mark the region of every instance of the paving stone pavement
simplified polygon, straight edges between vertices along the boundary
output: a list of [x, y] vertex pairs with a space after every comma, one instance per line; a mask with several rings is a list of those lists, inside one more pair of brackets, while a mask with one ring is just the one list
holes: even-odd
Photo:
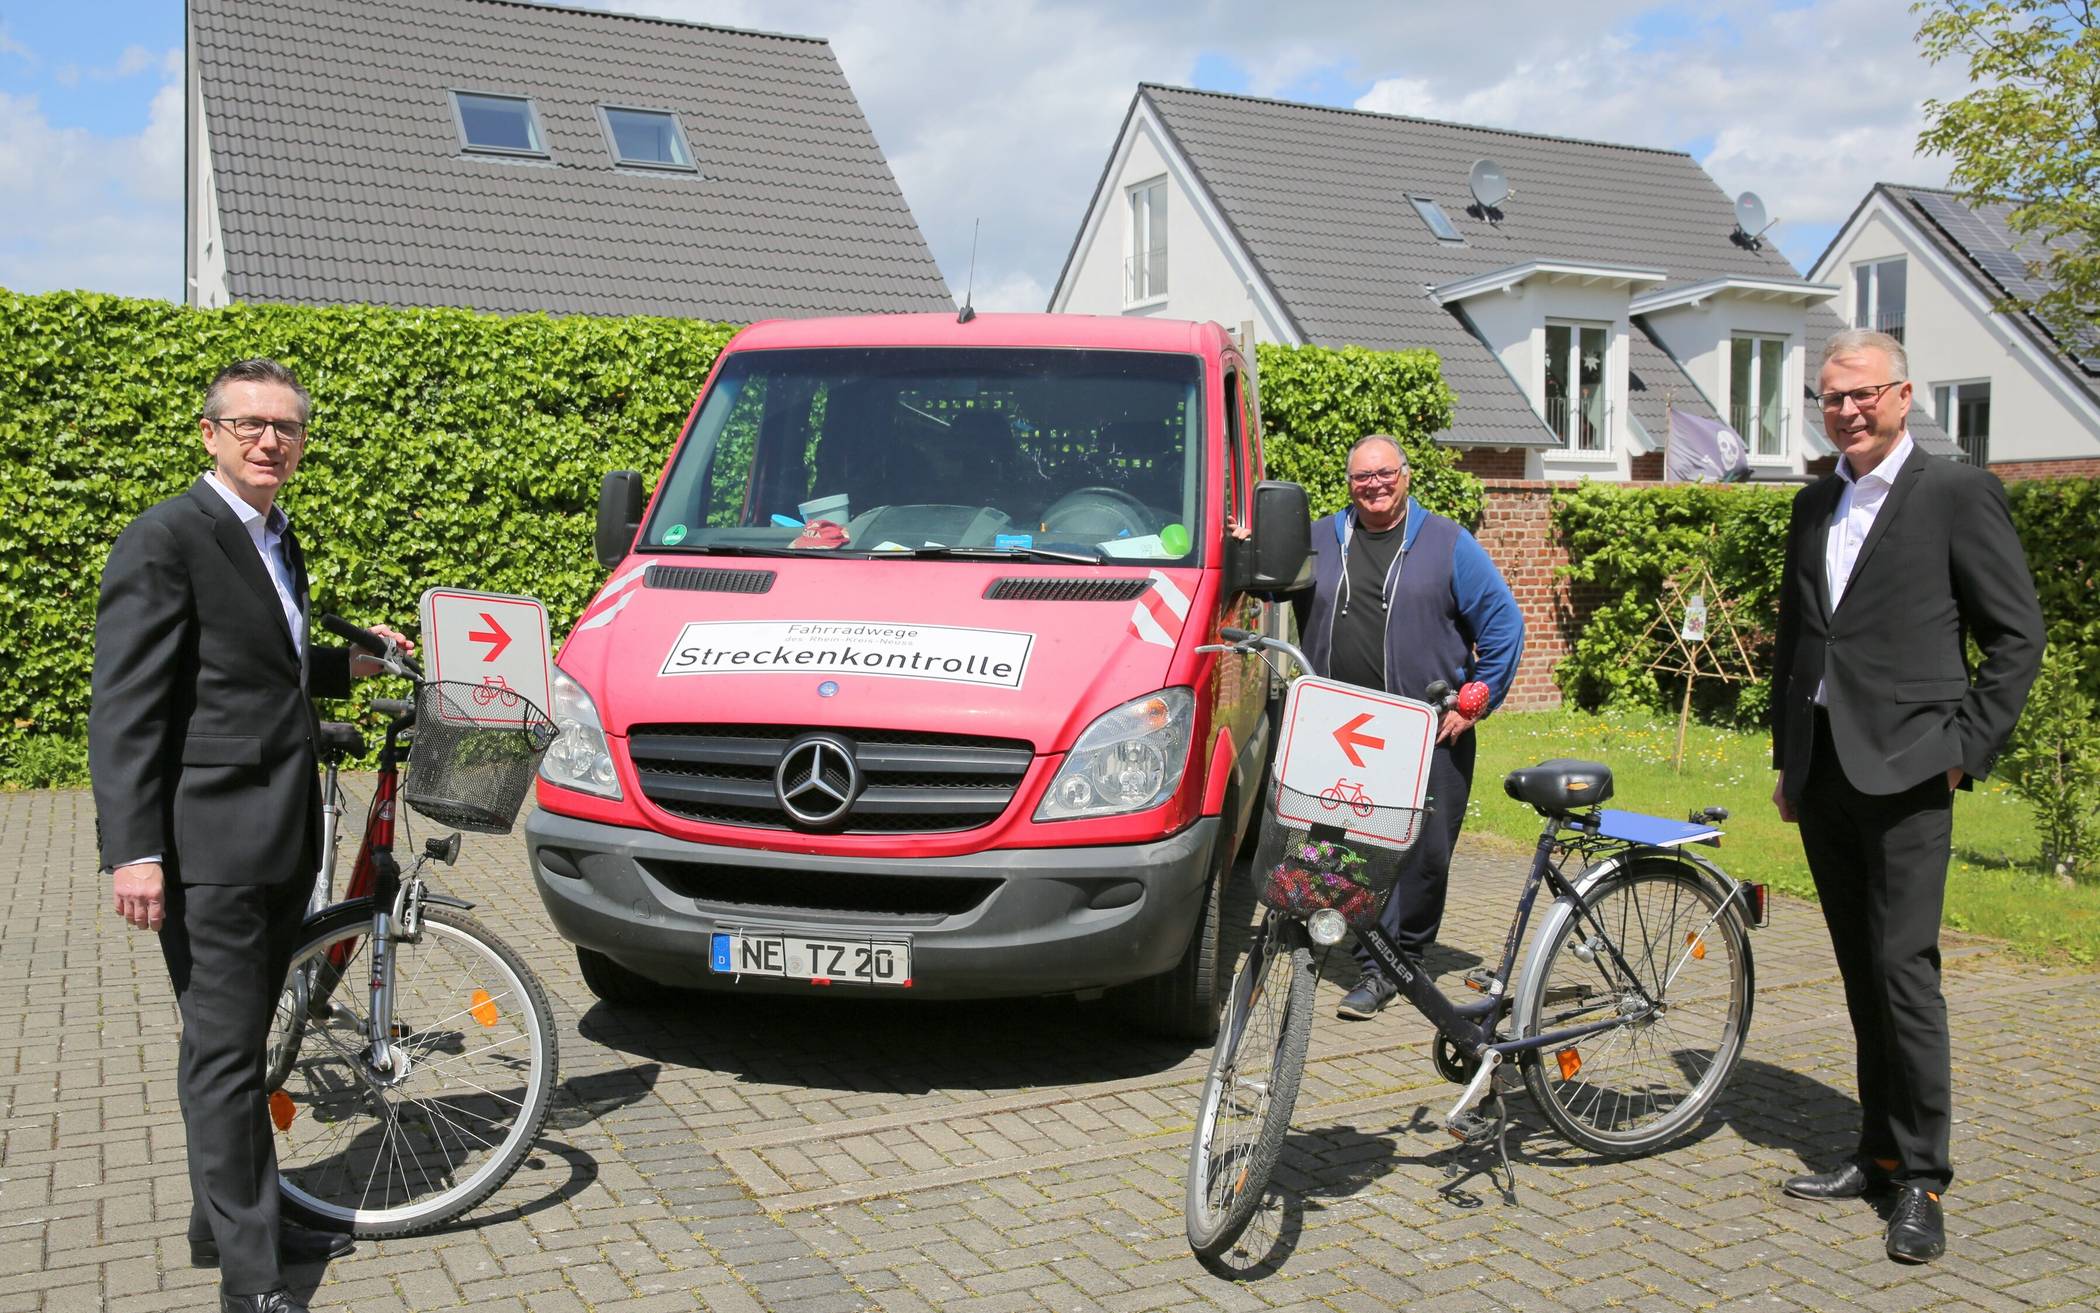
[[[1856, 1116], [1849, 1038], [1822, 924], [1812, 905], [1778, 900], [1773, 927], [1756, 935], [1757, 1009], [1743, 1066], [1704, 1128], [1664, 1154], [1613, 1164], [1569, 1148], [1518, 1097], [1513, 1203], [1436, 1126], [1455, 1094], [1429, 1067], [1425, 1025], [1410, 1011], [1351, 1025], [1331, 1017], [1345, 971], [1331, 962], [1275, 1206], [1259, 1220], [1233, 1280], [1211, 1274], [1188, 1255], [1180, 1213], [1185, 1145], [1208, 1052], [1135, 1036], [1106, 1006], [1065, 1001], [960, 1004], [675, 994], [657, 1011], [617, 1011], [594, 1002], [533, 894], [517, 837], [470, 839], [447, 883], [542, 974], [559, 1017], [563, 1080], [554, 1116], [532, 1160], [494, 1200], [442, 1234], [370, 1243], [324, 1268], [293, 1269], [317, 1309], [623, 1310], [1142, 1313], [1147, 1310], [1386, 1309], [2035, 1309], [2100, 1305], [2100, 1094], [2075, 1038], [2100, 1031], [2100, 975], [2022, 965], [1982, 940], [1947, 938], [1958, 1099], [1949, 1258], [1919, 1269], [1886, 1261], [1874, 1208], [1784, 1200], [1776, 1180], [1848, 1149]], [[177, 1018], [157, 949], [117, 920], [94, 873], [92, 807], [85, 792], [0, 793], [0, 882], [8, 890], [0, 957], [0, 1312], [110, 1308], [124, 1313], [215, 1307], [215, 1274], [189, 1269], [182, 1235], [189, 1204], [174, 1086]], [[1446, 939], [1483, 948], [1499, 943], [1524, 854], [1470, 839], [1459, 859]], [[1441, 950], [1433, 966], [1455, 972], [1474, 959]]]

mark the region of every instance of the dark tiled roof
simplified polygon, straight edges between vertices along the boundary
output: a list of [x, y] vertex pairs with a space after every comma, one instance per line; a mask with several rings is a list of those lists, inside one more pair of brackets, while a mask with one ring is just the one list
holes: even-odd
[[[229, 294], [243, 300], [469, 306], [494, 311], [670, 315], [739, 322], [776, 315], [952, 309], [953, 299], [827, 42], [502, 0], [190, 0], [194, 60], [200, 79], [226, 248]], [[448, 93], [453, 88], [531, 97], [552, 161], [515, 160], [462, 153]], [[699, 170], [689, 175], [614, 167], [597, 115], [599, 103], [676, 110]]]
[[[2052, 283], [2034, 277], [2027, 269], [2028, 258], [2044, 244], [2016, 235], [2008, 220], [2017, 205], [2004, 201], [1975, 206], [1953, 191], [1883, 183], [1876, 188], [1890, 196], [1945, 257], [1993, 301], [2007, 297], [2031, 299], [2051, 290]], [[2067, 344], [2032, 314], [2014, 314], [2008, 319], [2057, 362], [2064, 376], [2088, 395], [2100, 400], [2100, 330], [2091, 330]]]
[[[1424, 289], [1537, 260], [1662, 269], [1666, 288], [1731, 276], [1799, 282], [1799, 275], [1776, 250], [1735, 243], [1733, 204], [1689, 154], [1150, 85], [1140, 87], [1306, 338], [1320, 344], [1434, 348], [1459, 399], [1451, 442], [1529, 444], [1544, 428], [1522, 390], [1461, 317], [1427, 297]], [[1712, 416], [1699, 388], [1643, 331], [1633, 332], [1634, 416], [1661, 442], [1667, 397]], [[1501, 163], [1514, 190], [1496, 224], [1469, 211], [1468, 169], [1483, 156]], [[1467, 241], [1462, 246], [1439, 242], [1411, 208], [1409, 194], [1433, 197]]]

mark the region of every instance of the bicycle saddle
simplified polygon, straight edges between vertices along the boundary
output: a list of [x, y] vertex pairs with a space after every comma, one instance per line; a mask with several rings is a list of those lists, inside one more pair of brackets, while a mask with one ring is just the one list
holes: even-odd
[[347, 723], [322, 721], [319, 726], [320, 733], [318, 742], [322, 751], [349, 756], [361, 753], [364, 746], [361, 734], [356, 726]]
[[1588, 809], [1611, 797], [1613, 790], [1612, 771], [1602, 763], [1572, 759], [1551, 759], [1534, 766], [1513, 771], [1505, 778], [1505, 791], [1511, 797], [1546, 812], [1569, 812]]

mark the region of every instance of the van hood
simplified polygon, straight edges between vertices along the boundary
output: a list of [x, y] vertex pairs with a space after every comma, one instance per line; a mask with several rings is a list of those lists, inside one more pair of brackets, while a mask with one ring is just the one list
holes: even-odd
[[589, 690], [607, 732], [624, 736], [633, 725], [676, 723], [809, 725], [969, 734], [1029, 741], [1039, 754], [1061, 751], [1101, 712], [1166, 685], [1201, 570], [1047, 567], [1026, 561], [631, 557], [587, 609], [561, 650], [560, 665]]

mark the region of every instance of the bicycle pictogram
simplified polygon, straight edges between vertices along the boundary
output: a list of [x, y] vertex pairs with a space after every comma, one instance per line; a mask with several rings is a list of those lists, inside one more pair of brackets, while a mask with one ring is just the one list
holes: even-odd
[[1373, 813], [1374, 803], [1364, 791], [1361, 782], [1352, 782], [1339, 777], [1334, 785], [1321, 791], [1317, 798], [1326, 810], [1335, 810], [1346, 804], [1360, 817], [1369, 817]]
[[471, 694], [472, 701], [477, 705], [486, 706], [500, 699], [504, 706], [509, 707], [517, 705], [520, 696], [509, 686], [503, 675], [483, 676], [482, 684], [474, 687]]

